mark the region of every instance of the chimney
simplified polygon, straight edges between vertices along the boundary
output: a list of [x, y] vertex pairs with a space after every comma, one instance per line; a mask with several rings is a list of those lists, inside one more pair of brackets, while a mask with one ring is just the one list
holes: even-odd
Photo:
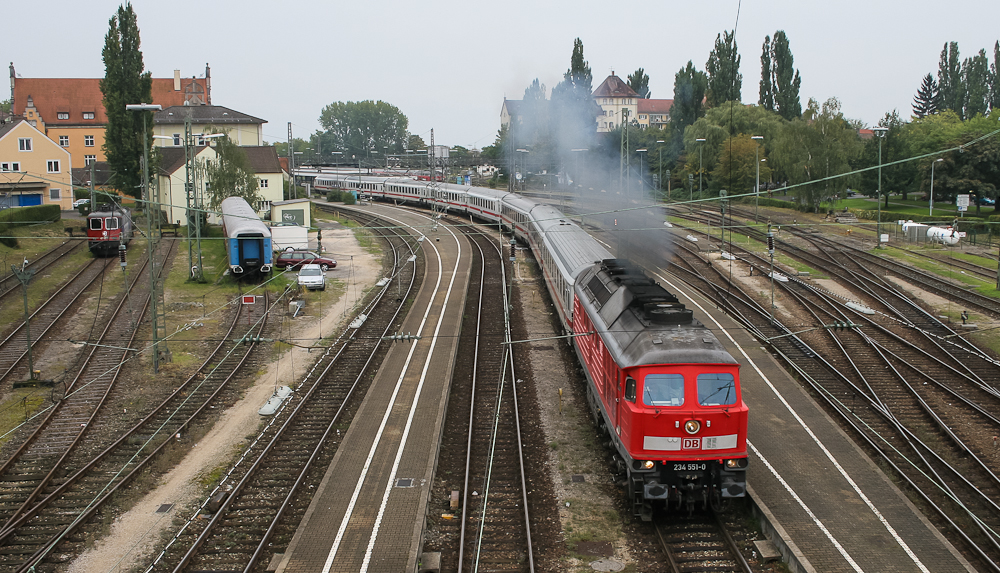
[[173, 81], [174, 87], [174, 91], [181, 91], [181, 77], [179, 69], [174, 69], [174, 77]]
[[206, 63], [205, 85], [206, 97], [206, 105], [212, 105], [211, 98], [211, 83], [210, 68], [208, 63]]

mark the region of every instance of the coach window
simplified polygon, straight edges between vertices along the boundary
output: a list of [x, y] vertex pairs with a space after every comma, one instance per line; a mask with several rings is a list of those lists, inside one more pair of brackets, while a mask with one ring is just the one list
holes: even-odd
[[636, 381], [630, 376], [626, 377], [624, 399], [627, 401], [635, 403], [636, 399]]
[[679, 374], [650, 374], [645, 377], [644, 384], [643, 403], [649, 406], [680, 406], [684, 404], [684, 377]]
[[732, 374], [726, 373], [707, 373], [698, 375], [697, 380], [699, 405], [710, 406], [732, 405], [736, 403], [735, 379]]

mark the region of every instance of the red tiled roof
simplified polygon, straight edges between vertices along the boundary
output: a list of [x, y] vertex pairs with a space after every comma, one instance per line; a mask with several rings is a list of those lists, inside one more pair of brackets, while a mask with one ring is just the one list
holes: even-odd
[[593, 97], [614, 97], [637, 98], [638, 94], [617, 76], [613, 73], [592, 93]]
[[[103, 96], [99, 85], [100, 79], [84, 78], [16, 78], [14, 93], [14, 113], [23, 115], [28, 97], [32, 98], [33, 104], [48, 127], [57, 127], [61, 125], [103, 125], [107, 123], [107, 116], [103, 104]], [[152, 78], [152, 102], [135, 102], [158, 104], [165, 108], [171, 106], [184, 104], [185, 93], [184, 86], [191, 82], [193, 78], [181, 78], [181, 90], [174, 91], [174, 78]], [[83, 120], [84, 112], [95, 112], [94, 120]], [[61, 112], [69, 113], [69, 120], [59, 120], [56, 115]], [[194, 79], [203, 90], [205, 86], [205, 79]]]
[[874, 138], [874, 131], [870, 129], [859, 129], [859, 137], [864, 140], [868, 140]]
[[637, 109], [638, 113], [649, 114], [668, 114], [673, 104], [674, 100], [670, 99], [639, 99], [637, 103]]

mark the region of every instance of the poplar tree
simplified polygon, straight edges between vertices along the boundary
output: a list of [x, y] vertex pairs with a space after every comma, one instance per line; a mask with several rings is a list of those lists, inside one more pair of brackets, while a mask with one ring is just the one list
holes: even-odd
[[675, 76], [674, 101], [670, 115], [675, 134], [679, 137], [683, 137], [684, 128], [692, 124], [705, 113], [703, 102], [708, 82], [706, 74], [698, 70], [693, 66], [693, 62], [689, 61], [685, 67], [680, 69]]
[[582, 41], [577, 37], [574, 41], [570, 68], [565, 72], [563, 80], [552, 89], [550, 100], [552, 104], [550, 119], [553, 123], [554, 144], [563, 149], [591, 146], [590, 140], [596, 132], [591, 69], [584, 58]]
[[995, 43], [994, 52], [994, 60], [990, 67], [990, 110], [996, 109], [1000, 108], [1000, 41]]
[[775, 108], [784, 119], [791, 120], [801, 116], [802, 110], [799, 95], [801, 80], [798, 70], [794, 69], [794, 59], [790, 50], [788, 38], [783, 30], [777, 31], [771, 44], [772, 74], [771, 78], [774, 95]]
[[950, 109], [963, 118], [966, 89], [962, 76], [962, 69], [957, 42], [949, 42], [944, 45], [940, 57], [938, 75], [938, 88], [940, 96], [940, 110]]
[[735, 40], [735, 33], [723, 32], [725, 33], [717, 35], [714, 48], [710, 53], [706, 68], [708, 82], [706, 94], [708, 107], [715, 107], [727, 101], [741, 101], [742, 77], [739, 68], [741, 60]]
[[921, 85], [914, 99], [912, 108], [914, 117], [921, 118], [937, 113], [939, 110], [939, 97], [937, 83], [929, 72], [924, 77]]
[[647, 99], [651, 97], [651, 93], [648, 86], [649, 80], [649, 76], [645, 73], [643, 68], [638, 68], [635, 72], [627, 77], [627, 83], [629, 87], [638, 94], [640, 98]]
[[761, 62], [761, 76], [759, 94], [759, 105], [769, 111], [775, 111], [775, 107], [773, 87], [771, 80], [772, 67], [771, 60], [771, 43], [769, 35], [765, 37], [762, 49]]
[[[141, 195], [143, 146], [151, 142], [153, 123], [153, 112], [126, 111], [126, 104], [152, 103], [152, 81], [150, 72], [145, 72], [136, 17], [131, 5], [127, 2], [110, 20], [102, 55], [107, 73], [100, 83], [107, 120], [103, 149], [111, 171], [115, 174], [110, 182], [111, 186], [125, 194], [136, 197]], [[146, 134], [143, 134], [143, 113], [145, 117]]]
[[986, 115], [990, 101], [989, 63], [985, 51], [981, 49], [978, 54], [964, 61], [962, 69], [963, 82], [965, 86], [964, 118], [969, 119], [974, 117], [978, 114]]

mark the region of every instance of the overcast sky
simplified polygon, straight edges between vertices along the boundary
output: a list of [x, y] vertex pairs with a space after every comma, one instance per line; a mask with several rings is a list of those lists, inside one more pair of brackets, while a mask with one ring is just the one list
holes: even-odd
[[[994, 44], [1000, 37], [996, 0], [909, 1], [847, 0], [823, 3], [805, 0], [754, 0], [594, 2], [583, 0], [427, 1], [331, 1], [265, 2], [260, 0], [184, 2], [138, 0], [132, 3], [138, 17], [145, 64], [155, 77], [172, 77], [175, 68], [187, 77], [204, 75], [206, 61], [212, 68], [212, 102], [267, 120], [264, 131], [266, 141], [285, 140], [289, 121], [296, 137], [306, 138], [318, 129], [320, 109], [334, 101], [384, 100], [396, 106], [409, 118], [409, 130], [427, 140], [433, 127], [437, 144], [483, 147], [494, 142], [503, 96], [516, 100], [536, 77], [551, 91], [568, 67], [574, 38], [581, 37], [596, 87], [613, 71], [623, 78], [641, 66], [647, 71], [653, 98], [672, 98], [674, 74], [690, 60], [702, 71], [717, 34], [737, 27], [736, 39], [742, 59], [743, 102], [757, 103], [763, 37], [784, 29], [802, 79], [800, 96], [804, 108], [808, 99], [840, 98], [845, 116], [873, 124], [887, 111], [895, 109], [906, 119], [923, 74], [935, 73], [944, 42], [958, 41], [962, 59], [985, 48], [992, 62]], [[102, 47], [110, 18], [122, 2], [107, 0], [40, 0], [10, 13], [0, 39], [0, 54], [23, 77], [103, 77]]]

